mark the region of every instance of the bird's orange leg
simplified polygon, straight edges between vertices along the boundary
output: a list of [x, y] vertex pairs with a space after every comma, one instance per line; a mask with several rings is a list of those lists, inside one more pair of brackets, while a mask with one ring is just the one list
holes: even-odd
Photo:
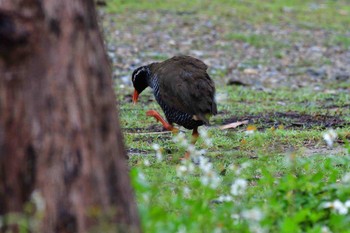
[[163, 126], [166, 130], [171, 131], [175, 133], [179, 130], [172, 125], [165, 121], [157, 111], [153, 110], [150, 110], [146, 112], [147, 117], [148, 116], [151, 116], [155, 118], [156, 120], [161, 122]]
[[196, 127], [193, 129], [192, 136], [192, 140], [191, 141], [193, 145], [195, 144], [199, 136], [198, 127]]
[[[198, 129], [198, 127], [196, 127], [193, 129], [192, 136], [191, 144], [195, 145], [196, 142], [199, 136]], [[190, 152], [188, 151], [186, 151], [184, 157], [184, 159], [186, 159], [190, 158]]]

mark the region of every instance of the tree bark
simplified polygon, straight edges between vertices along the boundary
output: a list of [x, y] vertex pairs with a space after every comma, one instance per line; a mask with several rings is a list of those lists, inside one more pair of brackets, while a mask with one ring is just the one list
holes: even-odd
[[44, 1], [32, 0], [0, 0], [0, 216], [5, 221], [0, 231], [18, 232], [19, 226], [11, 223], [8, 216], [12, 213], [24, 213], [26, 204], [30, 201], [33, 191], [40, 194], [44, 204], [43, 217], [40, 222], [38, 231], [47, 233], [56, 232], [65, 233], [72, 232], [140, 232], [140, 226], [127, 169], [125, 152], [116, 109], [116, 100], [112, 86], [111, 74], [96, 18], [93, 0], [48, 0]]

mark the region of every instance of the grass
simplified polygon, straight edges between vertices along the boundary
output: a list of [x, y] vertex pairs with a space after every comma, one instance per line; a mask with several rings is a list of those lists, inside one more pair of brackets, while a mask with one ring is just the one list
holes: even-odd
[[[143, 225], [146, 232], [258, 232], [254, 227], [270, 232], [323, 232], [326, 226], [334, 232], [349, 232], [347, 226], [350, 220], [346, 215], [337, 214], [336, 210], [322, 208], [323, 203], [339, 199], [345, 202], [350, 191], [349, 184], [336, 184], [349, 171], [349, 161], [345, 150], [326, 150], [322, 135], [326, 129], [316, 125], [308, 128], [273, 128], [258, 120], [255, 124], [258, 130], [252, 135], [246, 135], [246, 126], [233, 130], [220, 130], [216, 125], [207, 129], [213, 144], [207, 147], [204, 139], [200, 138], [195, 146], [199, 149], [206, 149], [205, 157], [210, 159], [213, 167], [211, 176], [219, 176], [220, 184], [214, 189], [202, 184], [201, 179], [205, 174], [195, 165], [195, 171], [177, 175], [180, 166], [189, 166], [180, 160], [186, 150], [178, 142], [174, 142], [172, 134], [153, 134], [125, 133], [125, 139], [129, 150], [138, 149], [130, 158], [133, 180]], [[219, 112], [226, 112], [213, 118], [213, 123], [218, 125], [231, 116], [238, 118], [250, 115], [266, 114], [270, 112], [296, 112], [314, 115], [331, 114], [321, 107], [331, 100], [333, 105], [342, 106], [350, 103], [348, 95], [341, 93], [332, 94], [311, 92], [308, 88], [298, 90], [278, 89], [270, 92], [256, 91], [243, 87], [228, 87], [217, 92], [228, 92], [227, 98], [219, 102]], [[147, 101], [152, 96], [149, 92], [139, 98], [143, 102], [134, 106], [128, 102], [121, 105], [122, 126], [130, 124], [145, 133], [149, 127], [157, 124], [154, 120], [146, 117], [144, 112], [149, 109], [159, 109], [157, 103]], [[231, 184], [238, 179], [247, 180], [248, 186], [243, 195], [231, 196], [228, 202], [219, 201], [221, 197], [229, 196]], [[158, 162], [152, 144], [160, 144], [163, 160]], [[287, 126], [289, 122], [284, 118], [276, 116], [270, 121]], [[350, 130], [349, 125], [337, 130], [340, 135], [346, 135]], [[254, 214], [263, 216], [258, 221], [254, 220]], [[344, 108], [344, 115], [349, 115], [349, 108]], [[248, 167], [236, 172], [248, 162]], [[186, 132], [186, 137], [190, 139], [190, 132]], [[276, 104], [287, 101], [287, 105]], [[125, 97], [121, 94], [120, 101]]]
[[257, 48], [277, 49], [280, 49], [287, 46], [287, 45], [273, 39], [273, 37], [268, 35], [248, 34], [248, 35], [244, 33], [229, 33], [226, 37], [227, 40], [233, 41], [237, 41], [246, 43]]
[[329, 46], [330, 45], [336, 45], [341, 47], [345, 49], [349, 49], [350, 47], [350, 40], [349, 36], [345, 35], [337, 35], [330, 37], [328, 42], [325, 44]]
[[178, 0], [153, 0], [149, 1], [141, 0], [108, 0], [108, 12], [130, 12], [144, 10], [150, 11], [159, 10], [187, 13], [194, 11], [198, 11], [202, 14], [209, 15], [219, 15], [222, 17], [226, 17], [230, 20], [237, 20], [241, 22], [247, 22], [255, 24], [270, 23], [276, 24], [295, 23], [302, 27], [309, 28], [321, 28], [341, 30], [347, 30], [350, 23], [350, 6], [348, 0], [342, 0], [334, 1], [330, 0], [318, 1], [310, 1], [294, 0], [280, 1], [266, 0], [262, 1], [254, 0], [246, 0], [242, 1], [224, 0], [217, 1], [201, 0], [188, 1]]
[[[208, 70], [217, 83], [218, 103], [219, 114], [211, 119], [211, 127], [204, 127], [208, 136], [203, 135], [196, 143], [196, 150], [192, 151], [194, 162], [181, 160], [186, 150], [193, 150], [185, 140], [191, 140], [191, 131], [182, 130], [185, 136], [162, 132], [161, 126], [152, 119], [145, 116], [146, 111], [152, 109], [162, 112], [150, 90], [143, 92], [137, 105], [131, 104], [131, 88], [116, 88], [125, 140], [130, 157], [129, 164], [144, 232], [189, 232], [193, 233], [212, 232], [314, 232], [349, 232], [350, 217], [348, 213], [350, 188], [349, 161], [350, 147], [347, 143], [350, 137], [350, 97], [343, 89], [348, 90], [348, 82], [329, 82], [319, 79], [320, 89], [314, 86], [297, 88], [287, 87], [260, 89], [249, 87], [220, 85], [230, 71], [225, 68]], [[240, 61], [235, 68], [241, 72], [248, 68], [267, 67], [271, 66], [271, 56], [282, 60], [296, 44], [298, 48], [310, 45], [337, 47], [344, 49], [349, 48], [348, 31], [350, 9], [348, 1], [303, 1], [299, 0], [275, 1], [246, 0], [242, 1], [185, 1], [179, 0], [167, 1], [135, 1], [109, 0], [107, 10], [121, 16], [120, 27], [130, 28], [133, 33], [142, 33], [143, 24], [156, 24], [164, 12], [179, 15], [183, 15], [184, 19], [209, 19], [221, 34], [217, 36], [227, 43], [212, 45], [218, 49], [227, 49], [227, 53], [234, 51], [229, 49], [232, 43], [268, 51], [265, 56], [249, 56], [240, 59], [246, 50], [240, 50], [234, 58]], [[302, 75], [308, 67], [316, 67], [320, 64], [333, 65], [333, 57], [323, 57], [311, 60], [302, 57], [289, 65]], [[264, 25], [282, 27], [287, 24], [295, 29], [283, 36], [271, 34], [259, 28], [267, 29]], [[250, 126], [256, 128], [252, 134], [247, 130], [247, 124], [234, 129], [220, 130], [222, 124], [250, 119]], [[323, 134], [332, 135], [330, 128], [334, 128], [338, 136], [332, 148], [326, 145]], [[157, 17], [149, 17], [149, 21], [142, 17], [127, 17], [136, 12], [157, 12]], [[149, 59], [162, 60], [169, 54], [153, 53], [147, 55]], [[316, 41], [314, 37], [319, 30], [324, 30], [326, 37]], [[203, 44], [194, 42], [191, 49], [200, 49]], [[167, 30], [179, 26], [174, 23], [169, 23]]]

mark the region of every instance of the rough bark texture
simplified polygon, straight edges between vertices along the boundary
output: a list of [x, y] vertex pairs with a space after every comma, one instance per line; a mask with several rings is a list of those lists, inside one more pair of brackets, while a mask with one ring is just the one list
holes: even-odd
[[97, 24], [93, 0], [0, 0], [0, 216], [5, 217], [5, 225], [0, 231], [10, 230], [16, 232], [18, 228], [6, 224], [6, 215], [15, 212], [21, 213], [33, 190], [37, 190], [42, 195], [45, 205], [45, 214], [40, 226], [40, 231], [45, 233], [56, 232], [87, 232], [92, 231], [101, 224], [119, 227], [112, 232], [140, 232], [138, 217], [125, 161], [125, 153], [115, 105], [115, 101], [110, 74], [110, 70]]

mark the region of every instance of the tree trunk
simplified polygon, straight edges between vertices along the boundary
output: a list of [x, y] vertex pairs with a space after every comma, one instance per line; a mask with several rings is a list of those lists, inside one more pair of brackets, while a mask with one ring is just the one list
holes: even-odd
[[[0, 0], [0, 218], [4, 219], [0, 232], [18, 232], [20, 227], [16, 223], [12, 223], [11, 216], [16, 212], [22, 219], [33, 192], [42, 199], [44, 205], [43, 214], [38, 229], [28, 231], [49, 233], [54, 232], [71, 233], [100, 232], [140, 232], [139, 222], [125, 160], [125, 152], [116, 109], [116, 100], [112, 87], [111, 74], [96, 18], [93, 0]], [[29, 219], [38, 218], [30, 211]]]

